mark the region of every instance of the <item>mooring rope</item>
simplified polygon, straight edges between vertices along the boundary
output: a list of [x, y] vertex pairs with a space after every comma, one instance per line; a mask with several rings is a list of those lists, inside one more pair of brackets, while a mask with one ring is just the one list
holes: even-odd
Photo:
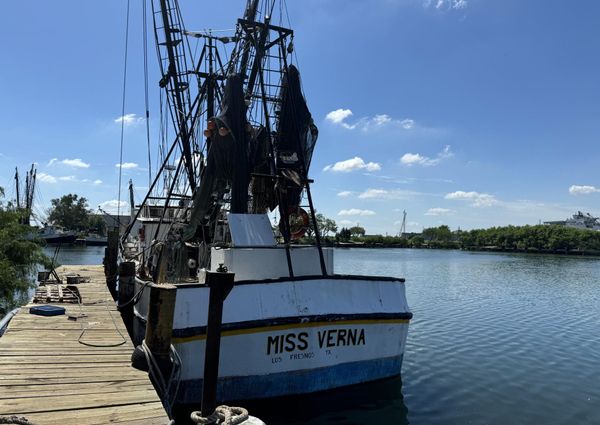
[[249, 414], [247, 410], [241, 407], [233, 407], [222, 405], [217, 407], [213, 413], [207, 417], [203, 417], [199, 411], [192, 412], [190, 416], [191, 420], [196, 424], [206, 425], [218, 423], [221, 425], [235, 425], [240, 424], [249, 418]]
[[160, 367], [146, 343], [143, 339], [140, 346], [138, 346], [142, 351], [145, 357], [149, 373], [153, 378], [159, 388], [161, 395], [161, 400], [165, 409], [170, 417], [172, 416], [172, 410], [174, 403], [175, 403], [181, 380], [181, 368], [182, 362], [180, 356], [172, 344], [170, 347], [172, 364], [171, 373], [167, 382], [165, 379]]
[[35, 425], [24, 417], [10, 416], [0, 416], [0, 424], [21, 425]]
[[[78, 343], [86, 346], [103, 348], [116, 347], [126, 344], [127, 340], [123, 334], [119, 329], [117, 324], [108, 306], [108, 301], [104, 299], [104, 304], [116, 331], [121, 338], [122, 342], [111, 344], [95, 344], [83, 341], [82, 339], [84, 335], [89, 328], [85, 327], [82, 321], [80, 321], [81, 329], [81, 333], [78, 339]], [[81, 318], [86, 316], [83, 310], [83, 304], [80, 296], [74, 291], [69, 288], [65, 287], [63, 289], [72, 293], [77, 299]]]

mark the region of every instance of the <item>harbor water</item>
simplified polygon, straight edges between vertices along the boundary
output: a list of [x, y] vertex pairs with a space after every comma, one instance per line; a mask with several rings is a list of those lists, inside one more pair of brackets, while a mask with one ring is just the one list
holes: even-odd
[[[600, 417], [600, 260], [596, 258], [538, 255], [402, 249], [337, 249], [335, 255], [336, 273], [398, 276], [407, 278], [407, 296], [413, 312], [401, 378], [301, 397], [245, 403], [252, 413], [271, 425], [300, 424], [366, 424], [599, 424]], [[62, 264], [100, 264], [103, 253], [103, 247], [62, 249], [58, 258]]]

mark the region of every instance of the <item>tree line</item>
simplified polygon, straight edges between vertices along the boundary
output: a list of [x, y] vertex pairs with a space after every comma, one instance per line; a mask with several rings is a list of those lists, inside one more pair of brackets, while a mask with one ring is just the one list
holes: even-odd
[[426, 228], [420, 233], [412, 233], [399, 236], [379, 235], [367, 235], [364, 228], [357, 226], [349, 228], [342, 227], [339, 231], [334, 220], [317, 213], [317, 223], [323, 240], [326, 245], [344, 245], [349, 242], [355, 246], [380, 247], [454, 249], [475, 250], [489, 250], [527, 252], [572, 253], [600, 254], [600, 231], [573, 228], [557, 225], [533, 225], [493, 227], [486, 229], [477, 229], [466, 231], [457, 230], [453, 232], [446, 224], [436, 227]]

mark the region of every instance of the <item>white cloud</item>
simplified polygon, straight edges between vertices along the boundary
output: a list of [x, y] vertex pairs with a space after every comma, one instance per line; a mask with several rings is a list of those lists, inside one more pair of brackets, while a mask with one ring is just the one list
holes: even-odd
[[430, 216], [436, 216], [447, 215], [453, 213], [453, 210], [444, 208], [429, 208], [425, 214], [425, 215]]
[[[117, 214], [117, 212], [124, 214], [128, 213], [129, 207], [128, 203], [124, 201], [120, 201], [116, 200], [110, 200], [108, 201], [102, 202], [99, 206], [102, 210], [108, 213], [113, 214]], [[120, 211], [118, 210], [120, 205]]]
[[450, 149], [450, 145], [446, 145], [442, 151], [438, 153], [435, 158], [431, 158], [422, 155], [418, 153], [407, 153], [402, 156], [400, 160], [403, 165], [410, 166], [414, 165], [429, 166], [434, 166], [439, 164], [443, 160], [454, 156]]
[[458, 200], [470, 202], [471, 206], [478, 207], [488, 207], [499, 204], [499, 201], [492, 195], [484, 193], [480, 193], [473, 191], [468, 192], [464, 191], [454, 191], [456, 192], [449, 193], [445, 195], [445, 199], [454, 200]]
[[466, 0], [453, 0], [452, 4], [452, 8], [455, 9], [465, 9], [468, 5], [468, 1]]
[[408, 130], [409, 129], [413, 128], [415, 123], [414, 120], [410, 119], [405, 119], [400, 121], [400, 124], [403, 128]]
[[93, 182], [94, 185], [99, 185], [103, 183], [103, 181], [98, 179]]
[[72, 175], [66, 176], [54, 176], [46, 173], [40, 172], [41, 173], [37, 173], [37, 180], [46, 183], [54, 184], [60, 182], [73, 182], [77, 181], [76, 177]]
[[357, 223], [354, 221], [349, 220], [345, 219], [343, 219], [338, 221], [337, 220], [337, 224], [343, 226], [353, 226]]
[[78, 158], [74, 158], [76, 159], [65, 159], [61, 161], [60, 162], [65, 165], [76, 168], [89, 168], [90, 164], [85, 162]]
[[582, 195], [600, 192], [600, 189], [595, 187], [596, 186], [584, 185], [572, 185], [569, 189], [569, 193], [573, 195]]
[[89, 168], [90, 164], [85, 162], [79, 158], [71, 159], [66, 159], [60, 160], [57, 158], [53, 158], [48, 162], [47, 166], [52, 166], [56, 164], [60, 164], [75, 168]]
[[468, 4], [468, 0], [423, 0], [423, 6], [427, 8], [432, 6], [436, 8], [435, 9], [443, 11], [454, 10], [462, 10], [467, 8]]
[[125, 123], [123, 124], [127, 126], [131, 125], [134, 125], [142, 121], [143, 119], [142, 117], [138, 117], [136, 113], [129, 113], [131, 114], [126, 114], [122, 116], [115, 119], [114, 120], [115, 123]]
[[417, 153], [406, 153], [401, 157], [401, 161], [403, 165], [411, 166], [416, 164], [423, 165], [436, 165], [431, 163], [433, 161], [429, 158], [421, 155]]
[[131, 169], [138, 168], [139, 165], [137, 163], [129, 162], [124, 162], [126, 163], [118, 164], [120, 163], [115, 164], [115, 167], [119, 168], [121, 166], [122, 169]]
[[37, 179], [38, 180], [45, 183], [56, 183], [57, 181], [56, 177], [53, 176], [42, 172], [39, 173], [38, 172], [36, 177]]
[[376, 189], [370, 188], [363, 192], [358, 195], [358, 198], [363, 199], [383, 199], [387, 200], [394, 199], [408, 199], [414, 195], [419, 194], [416, 192], [404, 190], [396, 190]]
[[372, 216], [376, 214], [374, 211], [370, 210], [365, 210], [353, 208], [351, 209], [345, 209], [338, 212], [339, 217], [340, 216]]
[[375, 115], [372, 120], [374, 124], [379, 125], [383, 125], [392, 122], [392, 120], [390, 116], [386, 114], [383, 114], [379, 115]]
[[374, 162], [370, 162], [366, 163], [361, 157], [355, 157], [344, 161], [336, 162], [335, 164], [324, 167], [323, 171], [341, 172], [345, 172], [345, 173], [357, 170], [378, 171], [381, 169], [381, 165]]
[[333, 124], [338, 125], [350, 130], [359, 129], [365, 131], [376, 128], [380, 128], [386, 126], [396, 126], [406, 130], [412, 129], [415, 125], [415, 121], [409, 118], [403, 119], [395, 119], [386, 114], [377, 114], [371, 117], [362, 117], [353, 123], [349, 123], [347, 119], [353, 116], [353, 112], [349, 109], [340, 109], [342, 108], [330, 112], [326, 115], [325, 119]]
[[338, 192], [337, 195], [339, 197], [348, 197], [352, 195], [354, 193], [350, 191], [340, 191], [342, 192]]
[[337, 124], [349, 129], [355, 128], [354, 127], [345, 123], [346, 119], [353, 115], [353, 112], [349, 109], [340, 109], [335, 110], [328, 113], [325, 118], [334, 124]]

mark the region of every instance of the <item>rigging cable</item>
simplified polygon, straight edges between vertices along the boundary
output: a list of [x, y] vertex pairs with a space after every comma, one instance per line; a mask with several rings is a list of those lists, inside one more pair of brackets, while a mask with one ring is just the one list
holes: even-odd
[[146, 129], [148, 161], [148, 169], [149, 185], [151, 184], [152, 180], [151, 146], [150, 137], [150, 132], [149, 119], [150, 115], [149, 108], [149, 95], [148, 72], [148, 54], [147, 23], [147, 5], [146, 7], [147, 0], [142, 0], [143, 28], [143, 57], [144, 79], [144, 91], [145, 99], [146, 119], [145, 117], [146, 125]]
[[118, 191], [117, 216], [120, 217], [121, 195], [121, 187], [122, 176], [123, 156], [124, 133], [125, 121], [125, 112], [126, 92], [127, 70], [128, 47], [129, 27], [130, 4], [130, 0], [127, 0], [126, 19], [125, 42], [124, 65], [123, 83], [121, 119], [120, 149], [119, 166]]

